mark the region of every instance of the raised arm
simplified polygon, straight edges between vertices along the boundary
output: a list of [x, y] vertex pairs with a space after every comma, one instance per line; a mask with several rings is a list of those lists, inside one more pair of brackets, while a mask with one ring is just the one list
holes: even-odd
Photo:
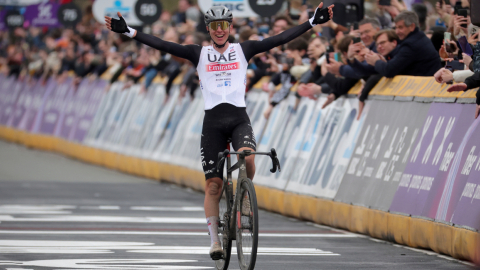
[[325, 23], [333, 17], [333, 10], [334, 4], [325, 9], [322, 9], [323, 5], [323, 1], [317, 8], [312, 18], [311, 18], [306, 22], [302, 24], [287, 30], [275, 36], [265, 39], [261, 41], [246, 41], [241, 44], [243, 50], [245, 55], [246, 60], [248, 61], [255, 55], [259, 53], [267, 51], [273, 48], [289, 42], [294, 39], [301, 35], [310, 29], [315, 25]]
[[128, 26], [125, 21], [120, 12], [116, 12], [120, 19], [114, 19], [105, 15], [105, 22], [108, 29], [114, 32], [123, 34], [132, 38], [144, 44], [161, 51], [166, 52], [175, 56], [186, 59], [192, 62], [196, 68], [197, 67], [201, 49], [201, 47], [197, 45], [190, 45], [184, 46], [176, 43], [165, 41], [157, 37], [140, 32]]

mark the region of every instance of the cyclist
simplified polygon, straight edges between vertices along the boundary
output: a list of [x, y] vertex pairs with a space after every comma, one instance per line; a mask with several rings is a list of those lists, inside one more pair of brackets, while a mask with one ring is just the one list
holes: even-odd
[[[224, 6], [214, 6], [204, 14], [204, 19], [211, 38], [213, 45], [203, 47], [196, 45], [181, 45], [165, 41], [158, 38], [135, 30], [129, 27], [118, 11], [119, 20], [105, 16], [106, 27], [115, 32], [124, 34], [142, 43], [175, 56], [187, 59], [196, 67], [205, 104], [205, 113], [201, 141], [201, 160], [206, 179], [204, 210], [211, 238], [210, 257], [216, 261], [224, 256], [218, 234], [219, 199], [221, 195], [223, 182], [221, 178], [221, 173], [217, 173], [216, 168], [218, 153], [224, 150], [229, 140], [236, 151], [250, 150], [256, 151], [256, 143], [250, 121], [245, 106], [246, 71], [249, 60], [255, 55], [286, 43], [301, 35], [316, 25], [328, 22], [333, 16], [332, 5], [326, 9], [322, 9], [324, 3], [320, 3], [313, 16], [306, 22], [262, 41], [246, 41], [239, 44], [228, 42], [229, 35], [233, 28], [232, 24], [233, 16], [231, 11]], [[247, 176], [252, 180], [255, 173], [254, 154], [246, 158], [247, 170]]]

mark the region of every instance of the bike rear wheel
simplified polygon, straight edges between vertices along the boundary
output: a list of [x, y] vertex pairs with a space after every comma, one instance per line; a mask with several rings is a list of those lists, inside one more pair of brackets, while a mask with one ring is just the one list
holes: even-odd
[[237, 252], [240, 268], [243, 270], [253, 270], [255, 266], [258, 246], [258, 210], [255, 190], [252, 181], [247, 178], [242, 180], [241, 178], [240, 191], [236, 193], [240, 196], [236, 209], [236, 232], [237, 236], [236, 238]]
[[232, 241], [229, 235], [231, 229], [229, 225], [230, 223], [230, 217], [232, 209], [233, 195], [233, 190], [231, 182], [226, 182], [230, 184], [227, 184], [224, 182], [222, 190], [222, 195], [219, 202], [219, 226], [218, 230], [220, 239], [222, 243], [222, 247], [224, 252], [224, 258], [219, 260], [215, 260], [216, 270], [227, 270], [229, 265], [231, 255]]

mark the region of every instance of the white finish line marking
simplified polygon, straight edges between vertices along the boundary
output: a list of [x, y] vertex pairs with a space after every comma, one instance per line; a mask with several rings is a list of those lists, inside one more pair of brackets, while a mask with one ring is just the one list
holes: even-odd
[[[30, 266], [41, 267], [49, 267], [57, 270], [70, 269], [117, 269], [140, 270], [157, 270], [170, 269], [174, 270], [183, 269], [213, 269], [213, 267], [186, 265], [173, 265], [171, 264], [186, 263], [197, 263], [197, 260], [187, 260], [165, 259], [62, 259], [60, 260], [41, 260], [21, 262], [22, 261], [0, 261], [0, 265]], [[19, 270], [24, 268], [7, 268], [12, 270], [17, 269]], [[27, 270], [31, 269], [23, 269]]]
[[205, 218], [184, 218], [162, 217], [137, 217], [115, 216], [91, 216], [71, 215], [67, 216], [63, 215], [50, 216], [32, 217], [14, 217], [10, 215], [0, 215], [0, 221], [21, 222], [109, 222], [116, 223], [120, 222], [125, 223], [167, 223], [190, 224], [206, 224]]
[[[0, 234], [18, 234], [49, 235], [74, 235], [72, 234], [81, 235], [148, 235], [153, 235], [176, 236], [206, 236], [208, 231], [202, 232], [169, 232], [147, 231], [48, 231], [42, 230], [34, 231], [12, 230], [0, 230]], [[294, 237], [317, 238], [358, 238], [358, 235], [344, 234], [327, 234], [307, 233], [303, 234], [287, 233], [259, 233], [259, 237], [279, 237], [283, 238]]]
[[[156, 246], [152, 243], [134, 242], [93, 241], [62, 241], [22, 240], [0, 240], [0, 254], [23, 254], [27, 253], [34, 254], [89, 254], [114, 253], [115, 250], [123, 250], [127, 252], [140, 253], [173, 254], [208, 255], [210, 247], [206, 246]], [[287, 255], [296, 256], [339, 256], [340, 254], [313, 248], [293, 248], [259, 247], [257, 254], [262, 255], [283, 256]], [[232, 253], [236, 254], [236, 248], [232, 246]]]
[[71, 211], [64, 211], [66, 210], [73, 209], [77, 208], [75, 206], [65, 205], [0, 205], [0, 214], [57, 214], [71, 214]]
[[201, 207], [162, 207], [142, 206], [134, 206], [129, 208], [132, 210], [151, 211], [181, 211], [188, 212], [192, 211], [203, 212], [205, 208]]

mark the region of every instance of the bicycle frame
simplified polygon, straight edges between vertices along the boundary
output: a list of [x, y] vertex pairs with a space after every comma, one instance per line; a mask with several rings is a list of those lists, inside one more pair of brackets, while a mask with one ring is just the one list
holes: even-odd
[[[219, 161], [217, 171], [223, 170], [224, 161], [227, 160], [227, 177], [223, 179], [223, 183], [229, 188], [233, 188], [232, 172], [239, 169], [239, 172], [237, 180], [237, 186], [234, 195], [233, 191], [228, 193], [233, 194], [234, 198], [230, 198], [230, 209], [227, 209], [227, 212], [231, 214], [228, 217], [228, 234], [230, 239], [236, 240], [236, 234], [235, 230], [230, 229], [235, 227], [235, 223], [237, 219], [237, 212], [236, 207], [240, 200], [239, 196], [237, 196], [240, 189], [241, 180], [247, 178], [246, 162], [245, 157], [252, 155], [267, 155], [272, 159], [272, 163], [273, 167], [270, 172], [274, 173], [277, 169], [281, 172], [280, 164], [277, 157], [275, 149], [271, 148], [271, 152], [253, 152], [249, 150], [245, 150], [241, 152], [231, 152], [228, 150], [219, 153]], [[238, 154], [238, 162], [232, 166], [230, 155], [233, 154]]]

